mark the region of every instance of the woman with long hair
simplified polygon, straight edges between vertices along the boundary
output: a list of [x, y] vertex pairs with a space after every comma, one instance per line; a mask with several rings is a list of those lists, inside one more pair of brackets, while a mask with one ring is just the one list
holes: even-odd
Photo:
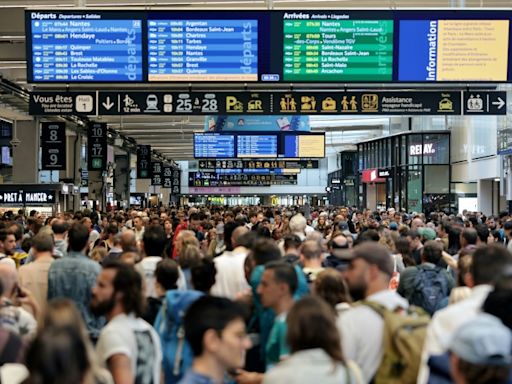
[[27, 355], [27, 366], [29, 373], [28, 378], [22, 384], [44, 384], [48, 383], [57, 384], [65, 384], [69, 383], [84, 384], [93, 384], [97, 383], [91, 373], [91, 366], [85, 342], [76, 328], [69, 326], [63, 327], [49, 327], [44, 329], [39, 333], [29, 349]]
[[[106, 370], [100, 367], [99, 363], [97, 362], [93, 346], [89, 339], [88, 333], [79, 311], [70, 299], [53, 299], [48, 303], [44, 317], [39, 326], [39, 334], [43, 334], [46, 329], [57, 328], [73, 328], [74, 334], [66, 335], [62, 336], [64, 344], [60, 347], [65, 347], [65, 337], [71, 337], [70, 343], [76, 345], [83, 344], [86, 351], [88, 361], [87, 364], [87, 372], [85, 372], [84, 380], [79, 383], [88, 384], [109, 384], [113, 383], [110, 373]], [[80, 336], [81, 341], [72, 340], [76, 335]], [[41, 341], [44, 341], [47, 336], [42, 336]], [[29, 383], [39, 383], [36, 381], [29, 381]], [[39, 369], [42, 367], [34, 367], [34, 369]], [[41, 364], [46, 364], [42, 359]], [[27, 367], [31, 370], [30, 366]]]
[[286, 384], [290, 383], [313, 384], [337, 384], [362, 383], [361, 374], [358, 367], [353, 362], [347, 362], [342, 353], [340, 337], [335, 322], [335, 316], [333, 310], [320, 298], [309, 296], [297, 301], [287, 315], [287, 340], [290, 348], [291, 356], [277, 365], [266, 374], [263, 383], [268, 384]]

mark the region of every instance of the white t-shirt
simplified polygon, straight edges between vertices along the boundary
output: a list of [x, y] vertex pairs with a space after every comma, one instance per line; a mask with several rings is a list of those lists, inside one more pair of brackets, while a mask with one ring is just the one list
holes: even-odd
[[237, 247], [232, 252], [226, 251], [220, 256], [213, 259], [217, 271], [215, 279], [216, 280], [211, 290], [211, 294], [215, 296], [224, 297], [231, 299], [235, 299], [236, 295], [250, 287], [246, 280], [244, 269], [244, 265], [248, 252], [247, 248], [241, 247]]
[[145, 296], [150, 297], [157, 298], [155, 283], [156, 280], [154, 275], [156, 268], [157, 264], [162, 260], [162, 257], [156, 256], [147, 256], [142, 259], [137, 265], [136, 263], [135, 269], [143, 276], [145, 283]]
[[160, 382], [162, 359], [162, 354], [159, 337], [153, 328], [145, 321], [132, 315], [121, 314], [116, 316], [102, 329], [96, 348], [97, 356], [100, 363], [107, 368], [107, 362], [110, 357], [119, 354], [125, 355], [130, 359], [135, 382], [139, 384], [152, 384]]
[[[364, 305], [360, 305], [347, 310], [340, 314], [337, 318], [337, 327], [340, 332], [343, 352], [346, 358], [355, 361], [361, 369], [365, 382], [370, 382], [377, 371], [383, 356], [383, 319], [379, 314], [369, 307]], [[388, 290], [383, 290], [367, 297], [366, 300], [378, 303], [393, 311], [397, 307], [404, 308], [408, 308], [408, 301], [395, 292]]]
[[0, 253], [0, 263], [9, 265], [16, 269], [16, 265], [15, 261], [11, 258], [7, 256], [3, 253]]

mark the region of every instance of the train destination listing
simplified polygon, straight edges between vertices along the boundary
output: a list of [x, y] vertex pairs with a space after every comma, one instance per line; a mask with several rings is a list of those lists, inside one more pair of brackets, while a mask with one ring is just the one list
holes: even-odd
[[393, 20], [311, 20], [284, 20], [283, 35], [283, 80], [288, 81], [392, 81], [393, 57]]
[[258, 81], [258, 20], [181, 20], [148, 20], [148, 81]]
[[102, 19], [100, 14], [97, 19], [88, 14], [58, 15], [62, 16], [74, 16], [69, 18], [41, 18], [38, 13], [33, 13], [30, 21], [32, 50], [32, 79], [36, 82], [96, 82], [109, 81], [130, 82], [143, 80], [142, 55], [142, 20]]
[[231, 158], [235, 157], [235, 139], [234, 135], [203, 134], [194, 134], [194, 158]]

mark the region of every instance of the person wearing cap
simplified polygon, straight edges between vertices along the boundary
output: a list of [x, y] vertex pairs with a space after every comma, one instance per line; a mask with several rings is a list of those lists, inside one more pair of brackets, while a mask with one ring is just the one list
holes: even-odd
[[424, 241], [431, 241], [436, 239], [436, 233], [434, 229], [427, 227], [419, 227], [417, 230], [420, 235]]
[[[395, 310], [399, 308], [406, 309], [409, 305], [405, 299], [395, 292], [388, 289], [390, 280], [394, 270], [391, 254], [387, 248], [375, 242], [365, 242], [355, 247], [346, 257], [349, 259], [349, 267], [344, 273], [351, 295], [355, 301], [360, 300], [375, 302], [391, 310]], [[337, 320], [337, 327], [341, 334], [342, 348], [347, 359], [354, 360], [361, 368], [365, 382], [370, 382], [379, 367], [383, 354], [383, 319], [379, 314], [369, 307], [364, 305], [358, 305], [342, 313]]]
[[484, 302], [497, 280], [505, 269], [512, 264], [512, 256], [501, 244], [491, 244], [477, 247], [472, 257], [472, 268], [465, 278], [466, 285], [472, 289], [470, 297], [436, 312], [433, 317], [427, 329], [427, 335], [425, 339], [417, 383], [424, 384], [428, 383], [429, 373], [428, 361], [431, 356], [440, 355], [448, 351], [451, 342], [456, 332], [460, 329], [468, 326], [481, 311]]
[[487, 383], [499, 384], [507, 383], [510, 375], [512, 360], [511, 352], [512, 338], [511, 332], [498, 318], [482, 312], [470, 322], [456, 332], [449, 346], [451, 371], [454, 384], [466, 384], [482, 382], [483, 377]]
[[350, 227], [347, 221], [340, 221], [338, 224], [338, 229], [346, 236], [352, 236], [352, 232], [350, 231]]
[[344, 271], [348, 268], [349, 262], [349, 254], [351, 245], [348, 238], [342, 234], [338, 234], [330, 240], [328, 244], [329, 256], [326, 257], [323, 263], [324, 267], [334, 268], [340, 271]]

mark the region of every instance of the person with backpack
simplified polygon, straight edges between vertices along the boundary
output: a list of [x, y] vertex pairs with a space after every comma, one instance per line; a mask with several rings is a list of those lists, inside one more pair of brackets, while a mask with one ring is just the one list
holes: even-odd
[[421, 264], [417, 266], [408, 267], [402, 272], [397, 291], [399, 294], [408, 300], [409, 304], [420, 307], [431, 315], [438, 310], [447, 305], [450, 293], [455, 284], [451, 274], [444, 268], [437, 266], [442, 259], [443, 245], [440, 241], [431, 240], [426, 242], [421, 253]]
[[[342, 348], [346, 358], [355, 361], [361, 369], [365, 383], [375, 380], [375, 383], [388, 382], [405, 383], [414, 382], [416, 375], [429, 317], [410, 310], [408, 302], [397, 293], [388, 289], [394, 268], [391, 254], [387, 248], [374, 242], [365, 242], [355, 247], [346, 257], [351, 261], [347, 270], [344, 274], [353, 299], [362, 301], [340, 315], [337, 320], [337, 327], [341, 335]], [[406, 346], [407, 354], [402, 354], [402, 346]]]
[[184, 317], [189, 307], [198, 299], [203, 296], [202, 292], [194, 290], [181, 290], [177, 289], [177, 284], [179, 273], [178, 265], [172, 260], [165, 259], [159, 262], [155, 273], [156, 279], [156, 290], [161, 296], [161, 306], [156, 317], [154, 324], [155, 329], [159, 336], [163, 354], [163, 367], [165, 380], [165, 384], [174, 384], [181, 380], [187, 371], [191, 368], [193, 359], [193, 351], [185, 338]]
[[440, 355], [448, 351], [452, 338], [459, 328], [463, 327], [474, 319], [481, 311], [482, 306], [497, 281], [505, 270], [512, 265], [512, 254], [502, 245], [496, 243], [477, 247], [472, 257], [472, 266], [465, 279], [471, 290], [471, 296], [436, 312], [433, 317], [427, 329], [427, 334], [421, 357], [421, 363], [417, 383], [422, 384], [428, 383], [430, 373], [428, 363], [430, 356]]

